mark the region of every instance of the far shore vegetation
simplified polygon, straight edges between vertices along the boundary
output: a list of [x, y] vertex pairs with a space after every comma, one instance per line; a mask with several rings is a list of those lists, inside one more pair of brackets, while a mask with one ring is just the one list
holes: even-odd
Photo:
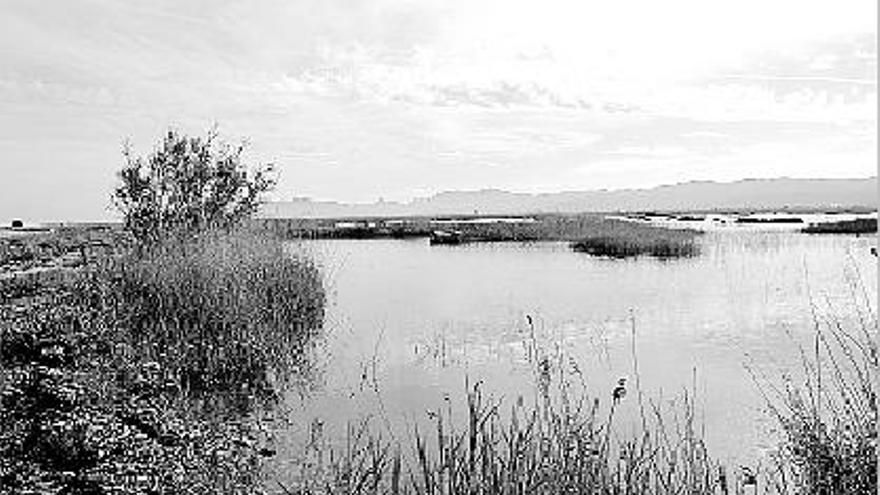
[[519, 218], [502, 218], [498, 219], [473, 217], [441, 219], [428, 218], [400, 219], [361, 219], [348, 221], [322, 220], [261, 220], [267, 229], [287, 238], [332, 238], [355, 239], [428, 237], [432, 244], [451, 245], [494, 242], [541, 242], [546, 241], [569, 242], [573, 250], [597, 256], [619, 258], [644, 255], [666, 258], [694, 256], [700, 252], [697, 238], [701, 232], [691, 229], [677, 229], [663, 228], [637, 222], [608, 218], [601, 214], [559, 215], [544, 214]]
[[802, 232], [810, 234], [872, 234], [878, 231], [876, 218], [859, 218], [861, 219], [834, 221], [836, 222], [826, 222], [814, 224], [804, 228]]
[[[309, 373], [308, 351], [323, 324], [326, 296], [321, 269], [289, 240], [311, 238], [438, 237], [437, 243], [562, 241], [587, 254], [615, 258], [646, 255], [667, 258], [699, 255], [698, 233], [588, 215], [544, 215], [517, 222], [444, 222], [319, 223], [254, 219], [261, 197], [275, 184], [272, 166], [244, 164], [245, 146], [224, 144], [215, 131], [195, 138], [170, 131], [150, 154], [140, 157], [127, 147], [115, 197], [124, 225], [65, 227], [0, 240], [0, 493], [79, 494], [119, 493], [426, 494], [798, 494], [877, 493], [876, 307], [852, 287], [860, 323], [815, 315], [815, 341], [802, 352], [802, 369], [783, 376], [766, 376], [763, 369], [749, 368], [779, 433], [772, 465], [759, 467], [725, 466], [709, 452], [698, 423], [694, 391], [685, 389], [673, 403], [653, 399], [640, 390], [636, 344], [633, 340], [633, 378], [609, 390], [589, 389], [577, 366], [555, 348], [528, 342], [535, 383], [512, 401], [494, 397], [481, 382], [469, 383], [463, 391], [464, 415], [432, 410], [429, 422], [415, 426], [410, 442], [396, 439], [354, 412], [344, 445], [308, 451], [310, 458], [293, 484], [269, 477], [264, 463], [278, 454], [277, 442], [261, 422], [271, 420], [281, 394]], [[640, 421], [634, 431], [618, 430], [617, 406], [623, 401], [639, 401]], [[856, 228], [842, 222], [821, 231]]]

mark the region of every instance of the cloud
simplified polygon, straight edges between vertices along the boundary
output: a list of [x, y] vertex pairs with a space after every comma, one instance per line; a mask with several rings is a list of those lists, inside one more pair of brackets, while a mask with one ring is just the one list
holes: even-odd
[[604, 152], [607, 154], [619, 156], [631, 157], [654, 158], [683, 158], [688, 156], [690, 152], [687, 147], [679, 146], [627, 146]]
[[[200, 133], [217, 121], [228, 138], [250, 137], [253, 160], [274, 160], [282, 171], [281, 193], [339, 200], [407, 199], [416, 194], [454, 188], [570, 189], [644, 184], [760, 173], [784, 175], [874, 173], [876, 113], [876, 2], [869, 0], [745, 0], [707, 3], [701, 0], [633, 0], [629, 2], [481, 0], [158, 0], [149, 4], [106, 0], [42, 3], [8, 0], [0, 14], [0, 133], [7, 162], [0, 191], [0, 213], [18, 209], [43, 218], [103, 218], [122, 139], [129, 137], [143, 153], [169, 124]], [[64, 193], [70, 183], [91, 194]]]
[[[729, 26], [721, 26], [719, 34], [686, 24], [683, 31], [697, 30], [706, 38], [686, 44], [651, 35], [669, 27], [658, 21], [639, 37], [629, 38], [627, 24], [610, 23], [625, 33], [575, 31], [570, 19], [553, 16], [553, 2], [545, 10], [535, 11], [518, 4], [508, 9], [472, 9], [499, 22], [480, 30], [470, 28], [467, 21], [437, 32], [445, 35], [405, 52], [397, 51], [390, 62], [382, 45], [325, 47], [319, 67], [307, 73], [309, 83], [320, 87], [321, 94], [352, 94], [377, 101], [429, 106], [472, 106], [493, 109], [529, 106], [581, 110], [602, 113], [639, 112], [650, 114], [725, 120], [863, 120], [870, 117], [876, 96], [876, 67], [871, 33], [841, 33], [845, 27], [862, 26], [851, 16], [836, 16], [836, 23], [817, 24], [818, 16], [789, 33], [789, 38], [812, 40], [792, 47], [790, 40], [778, 36], [778, 27], [750, 33], [748, 39], [732, 35]], [[625, 14], [611, 7], [594, 13], [616, 19]], [[573, 8], [559, 11], [576, 20], [588, 12]], [[528, 29], [517, 30], [511, 25], [529, 18]], [[757, 42], [770, 40], [778, 44], [760, 47]], [[822, 9], [808, 6], [807, 11], [815, 15]], [[786, 12], [776, 9], [771, 14], [780, 17]], [[745, 22], [742, 11], [733, 20]], [[813, 29], [814, 39], [806, 36]], [[722, 22], [712, 14], [713, 22]], [[660, 18], [670, 18], [667, 11]]]

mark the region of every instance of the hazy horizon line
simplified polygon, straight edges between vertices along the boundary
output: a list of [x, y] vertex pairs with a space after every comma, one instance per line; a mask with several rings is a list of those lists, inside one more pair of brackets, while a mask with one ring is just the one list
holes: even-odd
[[878, 174], [873, 175], [854, 177], [801, 177], [783, 176], [759, 178], [755, 177], [747, 177], [730, 180], [692, 179], [679, 182], [665, 183], [652, 186], [642, 187], [602, 188], [590, 189], [562, 189], [554, 191], [528, 192], [494, 187], [488, 187], [476, 189], [446, 189], [419, 196], [413, 196], [405, 200], [384, 200], [380, 197], [370, 202], [349, 201], [320, 198], [309, 196], [294, 196], [290, 199], [278, 199], [264, 201], [268, 203], [292, 203], [301, 202], [328, 203], [352, 205], [399, 204], [403, 205], [410, 204], [417, 200], [436, 197], [443, 194], [459, 193], [501, 192], [510, 194], [534, 196], [573, 193], [647, 191], [671, 187], [693, 184], [713, 184], [726, 185], [747, 182], [775, 181], [782, 180], [815, 181], [878, 180]]
[[[412, 206], [420, 200], [427, 200], [446, 194], [495, 192], [532, 197], [546, 195], [580, 193], [614, 193], [634, 191], [650, 191], [692, 184], [705, 184], [728, 185], [747, 182], [762, 182], [786, 180], [803, 181], [857, 181], [878, 180], [878, 174], [862, 177], [799, 177], [783, 176], [768, 178], [759, 178], [749, 177], [728, 181], [705, 179], [696, 179], [680, 182], [661, 184], [649, 187], [636, 187], [613, 189], [606, 188], [575, 190], [570, 189], [551, 192], [526, 192], [495, 188], [442, 190], [425, 196], [415, 196], [405, 201], [398, 201], [392, 200], [382, 201], [378, 199], [372, 202], [352, 202], [335, 200], [319, 199], [304, 196], [294, 197], [290, 199], [268, 199], [262, 204], [290, 204], [301, 203], [324, 204], [358, 207], [384, 204], [389, 205]], [[13, 220], [22, 220], [27, 225], [41, 225], [61, 223], [113, 223], [118, 221], [119, 215], [108, 205], [103, 216], [98, 217], [71, 219], [61, 219], [31, 218], [24, 216], [9, 215], [0, 211], [0, 226], [6, 226]], [[874, 206], [865, 204], [860, 206]], [[858, 206], [854, 204], [849, 206]]]

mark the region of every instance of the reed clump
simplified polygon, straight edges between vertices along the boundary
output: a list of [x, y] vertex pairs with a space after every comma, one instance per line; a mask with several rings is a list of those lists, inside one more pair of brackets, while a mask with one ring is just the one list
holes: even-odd
[[285, 379], [304, 367], [303, 347], [322, 322], [324, 295], [319, 271], [312, 263], [260, 232], [202, 233], [175, 244], [165, 243], [104, 258], [79, 269], [31, 280], [25, 290], [7, 291], [0, 307], [0, 492], [25, 493], [259, 493], [263, 484], [262, 460], [275, 454], [272, 441], [260, 427], [260, 412], [269, 413]]
[[801, 368], [783, 373], [780, 379], [769, 379], [754, 369], [750, 369], [760, 388], [778, 427], [779, 444], [774, 455], [776, 466], [775, 481], [782, 493], [837, 494], [877, 494], [877, 443], [878, 439], [876, 382], [878, 378], [877, 342], [873, 338], [877, 328], [877, 317], [864, 292], [854, 289], [851, 293], [856, 309], [856, 317], [844, 320], [829, 304], [827, 314], [820, 314], [813, 305], [814, 330], [810, 344], [800, 346]]
[[[481, 383], [466, 386], [464, 420], [449, 406], [428, 412], [428, 424], [415, 427], [408, 445], [386, 440], [368, 421], [349, 427], [341, 448], [313, 451], [298, 484], [281, 488], [287, 493], [490, 494], [654, 494], [677, 493], [706, 494], [725, 493], [737, 484], [708, 454], [695, 413], [695, 396], [685, 390], [670, 409], [633, 392], [627, 398], [625, 378], [599, 396], [589, 395], [575, 363], [538, 352], [534, 360], [535, 378], [532, 397], [519, 396], [510, 402], [485, 394]], [[628, 418], [620, 413], [623, 401], [638, 401], [641, 418]]]
[[698, 232], [691, 230], [660, 228], [642, 225], [637, 223], [612, 220], [606, 220], [571, 244], [572, 248], [576, 251], [598, 256], [617, 258], [633, 257], [646, 255], [661, 258], [669, 258], [690, 257], [698, 255], [700, 251], [697, 240]]
[[802, 229], [802, 232], [813, 234], [865, 234], [876, 233], [878, 230], [877, 218], [859, 218], [859, 219], [836, 221], [838, 222], [827, 222], [812, 224]]
[[409, 219], [392, 227], [382, 226], [383, 220], [362, 221], [362, 226], [350, 228], [335, 227], [326, 221], [310, 220], [263, 220], [265, 227], [284, 236], [296, 238], [346, 238], [353, 239], [376, 238], [430, 237], [433, 244], [459, 244], [493, 242], [540, 242], [545, 241], [570, 242], [573, 249], [593, 255], [620, 258], [645, 255], [667, 258], [694, 256], [700, 253], [696, 239], [700, 232], [692, 229], [673, 229], [610, 218], [597, 214], [542, 214], [511, 221], [492, 220], [478, 221], [477, 217], [450, 219], [440, 222], [425, 218]]
[[596, 215], [549, 215], [536, 218], [535, 222], [509, 223], [459, 224], [454, 226], [458, 242], [501, 242], [568, 241], [573, 250], [597, 256], [624, 258], [646, 255], [661, 258], [689, 257], [698, 255], [700, 251], [697, 238], [701, 232], [691, 229], [676, 229], [659, 227], [628, 221], [606, 218]]
[[183, 240], [159, 244], [145, 251], [111, 260], [88, 277], [86, 286], [79, 291], [98, 307], [116, 333], [115, 341], [128, 345], [139, 358], [158, 362], [177, 373], [182, 387], [191, 394], [207, 396], [242, 391], [251, 396], [270, 396], [274, 387], [302, 365], [302, 350], [323, 320], [324, 294], [320, 272], [311, 260], [287, 250], [284, 245], [262, 232], [238, 232], [234, 233], [208, 232]]

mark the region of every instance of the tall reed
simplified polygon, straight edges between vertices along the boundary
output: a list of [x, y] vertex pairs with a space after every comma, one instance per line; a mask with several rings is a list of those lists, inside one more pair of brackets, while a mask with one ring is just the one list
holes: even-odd
[[878, 459], [877, 400], [878, 360], [876, 334], [878, 326], [876, 312], [857, 273], [849, 279], [851, 305], [855, 316], [846, 319], [840, 316], [842, 311], [827, 300], [821, 309], [816, 302], [811, 300], [811, 311], [814, 327], [809, 343], [796, 343], [800, 353], [800, 369], [784, 372], [780, 379], [769, 379], [758, 369], [750, 369], [779, 428], [780, 444], [775, 453], [776, 469], [774, 480], [781, 492], [820, 494], [877, 494]]
[[837, 221], [835, 222], [823, 222], [810, 225], [802, 229], [802, 232], [813, 234], [868, 234], [877, 232], [877, 218], [857, 218], [859, 219]]
[[[696, 418], [693, 391], [685, 391], [670, 410], [637, 394], [627, 399], [625, 379], [598, 396], [590, 395], [575, 363], [559, 353], [533, 348], [530, 354], [536, 376], [531, 397], [517, 396], [512, 402], [484, 393], [482, 383], [466, 384], [465, 409], [462, 421], [452, 406], [429, 412], [429, 423], [414, 427], [410, 446], [387, 440], [366, 421], [349, 428], [342, 447], [314, 450], [297, 486], [281, 486], [286, 493], [497, 494], [653, 494], [678, 493], [701, 494], [727, 493], [727, 479], [709, 456]], [[641, 407], [640, 426], [619, 413], [624, 400], [638, 400]]]
[[90, 298], [117, 333], [116, 341], [129, 346], [140, 359], [156, 361], [177, 373], [184, 389], [197, 395], [244, 391], [246, 395], [271, 396], [273, 383], [284, 379], [302, 363], [301, 355], [308, 338], [320, 326], [323, 316], [324, 295], [319, 271], [309, 259], [287, 251], [284, 246], [272, 238], [257, 232], [207, 233], [192, 239], [163, 243], [143, 252], [111, 260], [88, 277], [87, 286], [78, 292]]
[[696, 256], [699, 252], [699, 245], [696, 238], [699, 233], [692, 230], [664, 228], [617, 220], [605, 220], [594, 229], [586, 232], [576, 241], [571, 244], [573, 250], [599, 256], [622, 258], [646, 255], [661, 258], [672, 258]]

